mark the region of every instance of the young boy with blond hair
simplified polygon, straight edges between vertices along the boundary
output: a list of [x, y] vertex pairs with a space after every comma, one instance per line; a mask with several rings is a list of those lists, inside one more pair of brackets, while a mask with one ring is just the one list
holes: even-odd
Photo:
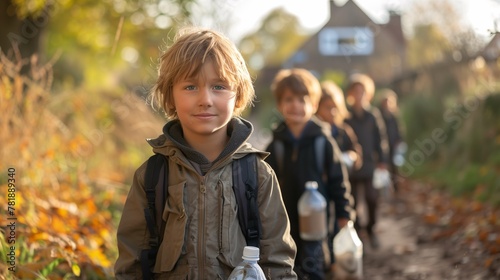
[[[290, 235], [290, 223], [282, 200], [278, 181], [272, 169], [263, 159], [269, 154], [252, 147], [247, 141], [253, 130], [252, 124], [238, 116], [255, 99], [251, 79], [241, 55], [232, 42], [220, 33], [213, 30], [195, 28], [182, 30], [172, 44], [161, 57], [158, 78], [151, 94], [165, 112], [169, 120], [163, 128], [163, 134], [157, 138], [148, 140], [154, 152], [164, 155], [168, 161], [168, 194], [162, 218], [166, 226], [160, 235], [164, 238], [158, 249], [153, 272], [158, 279], [226, 279], [237, 264], [241, 261], [243, 249], [247, 244], [238, 220], [238, 209], [232, 182], [232, 162], [251, 153], [257, 154], [258, 208], [262, 229], [260, 241], [260, 264], [265, 274], [272, 279], [296, 279], [293, 266], [296, 249], [294, 242]], [[150, 236], [144, 216], [144, 209], [148, 207], [148, 201], [144, 190], [146, 162], [136, 172], [124, 207], [117, 234], [119, 254], [115, 267], [116, 279], [142, 279], [143, 275], [138, 256], [142, 249], [147, 249]]]
[[[325, 266], [325, 259], [331, 253], [323, 247], [325, 240], [313, 241], [301, 240], [299, 230], [299, 218], [297, 206], [300, 197], [305, 189], [305, 182], [310, 181], [317, 181], [319, 192], [324, 196], [328, 203], [333, 202], [335, 206], [335, 213], [341, 226], [347, 224], [348, 220], [354, 218], [351, 205], [350, 188], [345, 167], [340, 161], [340, 152], [337, 145], [331, 136], [328, 126], [314, 116], [321, 96], [321, 88], [319, 82], [307, 69], [284, 69], [277, 74], [272, 85], [272, 89], [279, 112], [283, 115], [283, 120], [273, 132], [273, 138], [267, 149], [271, 154], [266, 160], [274, 169], [279, 180], [284, 202], [290, 218], [291, 226], [291, 233], [297, 245], [297, 257], [295, 263], [295, 269], [300, 279], [325, 279], [325, 272], [330, 268]], [[326, 140], [321, 148], [324, 155], [323, 160], [319, 168], [316, 150], [316, 140], [320, 136]], [[279, 151], [278, 146], [282, 146], [282, 151]]]

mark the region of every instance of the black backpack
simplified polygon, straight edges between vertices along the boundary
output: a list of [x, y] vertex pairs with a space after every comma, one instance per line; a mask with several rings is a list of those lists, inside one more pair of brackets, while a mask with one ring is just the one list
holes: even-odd
[[[151, 249], [145, 249], [141, 251], [140, 261], [143, 274], [143, 279], [154, 279], [153, 271], [159, 246], [165, 229], [165, 223], [162, 218], [163, 211], [168, 194], [168, 158], [161, 154], [155, 154], [148, 159], [145, 177], [145, 190], [148, 203], [148, 207], [144, 209], [145, 218], [150, 235], [149, 244]], [[232, 164], [233, 173], [233, 188], [238, 206], [238, 215], [240, 226], [245, 237], [248, 246], [252, 246], [259, 247], [259, 242], [261, 235], [261, 227], [258, 209], [257, 199], [258, 189], [257, 160], [255, 153], [251, 153], [239, 159], [234, 160]]]
[[[325, 148], [325, 144], [327, 139], [323, 136], [320, 136], [315, 138], [315, 153], [316, 163], [317, 167], [321, 174], [323, 173], [324, 165]], [[274, 144], [274, 153], [275, 151], [278, 166], [278, 170], [283, 173], [283, 165], [284, 149], [284, 145], [282, 141], [280, 140], [275, 140], [273, 146]]]

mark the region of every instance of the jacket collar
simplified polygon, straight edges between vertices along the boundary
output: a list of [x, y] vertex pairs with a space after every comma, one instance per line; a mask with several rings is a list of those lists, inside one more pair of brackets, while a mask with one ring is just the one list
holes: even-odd
[[201, 165], [212, 164], [232, 154], [236, 156], [241, 153], [240, 157], [249, 152], [258, 152], [247, 142], [253, 130], [252, 124], [248, 121], [242, 118], [235, 117], [229, 123], [227, 132], [230, 137], [226, 147], [213, 163], [211, 163], [200, 153], [191, 148], [187, 143], [183, 137], [181, 123], [177, 120], [173, 120], [166, 123], [163, 129], [163, 134], [154, 139], [147, 139], [148, 143], [152, 146], [154, 152], [163, 154], [168, 156], [172, 156], [176, 154], [180, 155], [181, 154], [189, 160], [193, 161]]

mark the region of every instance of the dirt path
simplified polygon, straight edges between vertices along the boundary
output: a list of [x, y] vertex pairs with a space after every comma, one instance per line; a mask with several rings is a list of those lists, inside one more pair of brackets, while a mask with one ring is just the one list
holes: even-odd
[[[381, 246], [376, 250], [372, 249], [365, 236], [360, 233], [364, 246], [364, 279], [425, 279], [434, 280], [449, 279], [486, 280], [500, 279], [500, 255], [489, 252], [485, 247], [473, 242], [465, 242], [464, 233], [467, 229], [457, 229], [452, 233], [442, 224], [428, 224], [420, 210], [429, 206], [417, 198], [422, 197], [421, 191], [425, 191], [419, 185], [412, 183], [405, 186], [400, 195], [401, 199], [396, 199], [389, 197], [383, 198], [379, 211], [379, 220], [376, 228]], [[491, 238], [497, 237], [493, 231]]]

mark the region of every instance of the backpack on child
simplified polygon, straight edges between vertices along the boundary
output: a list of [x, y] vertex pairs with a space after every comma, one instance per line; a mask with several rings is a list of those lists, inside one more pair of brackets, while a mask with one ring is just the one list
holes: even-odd
[[[324, 166], [325, 146], [326, 141], [326, 137], [320, 136], [315, 138], [315, 144], [314, 142], [315, 149], [315, 153], [316, 163], [317, 167], [321, 174], [323, 173]], [[283, 171], [284, 143], [280, 140], [275, 140], [273, 146], [274, 144], [274, 148], [276, 156], [278, 167], [281, 172]]]
[[[143, 274], [143, 279], [153, 279], [153, 269], [155, 264], [158, 248], [161, 243], [165, 226], [165, 222], [162, 218], [163, 211], [168, 194], [168, 159], [165, 155], [159, 154], [155, 154], [148, 159], [145, 177], [145, 189], [148, 205], [144, 210], [145, 217], [150, 237], [149, 242], [150, 248], [141, 251], [140, 261]], [[233, 188], [238, 206], [238, 217], [241, 229], [246, 240], [248, 246], [252, 246], [259, 247], [259, 242], [261, 235], [261, 227], [258, 209], [257, 197], [258, 192], [257, 157], [255, 153], [251, 153], [239, 159], [235, 159], [232, 164], [233, 184]]]

